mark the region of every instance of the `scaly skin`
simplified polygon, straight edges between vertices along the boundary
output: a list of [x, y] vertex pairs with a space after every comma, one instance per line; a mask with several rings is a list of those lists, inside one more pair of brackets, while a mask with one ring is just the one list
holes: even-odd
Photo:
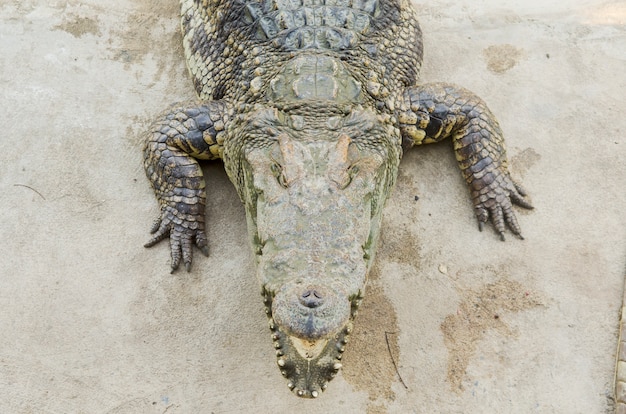
[[169, 236], [172, 272], [182, 263], [190, 270], [194, 243], [203, 253], [208, 254], [204, 214], [207, 190], [197, 160], [221, 159], [245, 206], [248, 227], [279, 367], [295, 394], [302, 397], [317, 397], [341, 367], [341, 357], [364, 291], [367, 274], [375, 253], [383, 207], [396, 178], [403, 149], [451, 137], [462, 174], [468, 184], [480, 229], [490, 218], [502, 240], [507, 226], [521, 238], [521, 231], [511, 204], [531, 208], [521, 189], [509, 176], [502, 134], [497, 121], [481, 99], [465, 89], [447, 84], [417, 84], [422, 58], [421, 30], [408, 0], [181, 0], [183, 42], [190, 72], [201, 102], [183, 103], [165, 113], [152, 127], [144, 151], [145, 169], [162, 209], [147, 247]]
[[525, 191], [511, 179], [508, 173], [506, 154], [502, 132], [495, 118], [482, 100], [467, 90], [447, 84], [431, 84], [407, 90], [398, 116], [406, 147], [439, 141], [447, 137], [452, 137], [456, 158], [470, 190], [480, 230], [490, 217], [503, 242], [506, 224], [512, 232], [522, 238], [521, 230], [512, 208], [513, 203], [528, 209], [533, 207], [524, 199]]

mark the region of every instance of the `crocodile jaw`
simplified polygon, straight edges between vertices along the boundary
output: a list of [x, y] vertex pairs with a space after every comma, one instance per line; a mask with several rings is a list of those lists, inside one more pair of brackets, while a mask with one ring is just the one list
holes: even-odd
[[272, 295], [264, 291], [267, 315], [269, 319], [269, 326], [276, 351], [277, 363], [281, 373], [288, 381], [288, 387], [296, 395], [303, 398], [317, 398], [327, 387], [329, 382], [335, 377], [342, 366], [341, 360], [353, 326], [352, 322], [357, 313], [357, 309], [360, 302], [361, 296], [351, 301], [351, 309], [349, 319], [334, 332], [327, 336], [316, 339], [302, 339], [287, 333], [283, 327], [277, 324], [272, 312]]
[[[312, 278], [300, 278], [287, 283], [275, 291], [268, 290], [268, 285], [264, 286], [263, 294], [280, 372], [288, 381], [288, 387], [298, 396], [305, 398], [316, 398], [326, 389], [328, 382], [336, 376], [342, 365], [341, 360], [349, 335], [352, 330], [352, 324], [362, 297], [361, 290], [356, 294], [349, 296], [340, 284], [331, 283], [326, 285], [315, 284], [320, 279]], [[303, 297], [310, 292], [318, 293], [317, 297]]]

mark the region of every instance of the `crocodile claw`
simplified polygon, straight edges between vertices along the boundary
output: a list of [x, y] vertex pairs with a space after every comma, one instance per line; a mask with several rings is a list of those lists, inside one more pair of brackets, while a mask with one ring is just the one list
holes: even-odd
[[474, 205], [475, 213], [478, 220], [479, 230], [482, 231], [486, 222], [491, 221], [494, 225], [496, 231], [502, 241], [506, 241], [505, 234], [506, 226], [514, 234], [523, 240], [520, 227], [513, 209], [514, 204], [526, 209], [531, 209], [535, 208], [525, 198], [526, 194], [524, 190], [510, 178], [508, 174], [496, 170], [492, 173], [496, 176], [491, 183], [479, 189], [475, 189], [472, 193]]
[[191, 215], [182, 215], [186, 218], [180, 218], [181, 214], [177, 210], [170, 206], [166, 206], [159, 217], [154, 222], [150, 232], [155, 235], [143, 246], [147, 248], [151, 247], [169, 236], [170, 243], [171, 265], [171, 273], [174, 273], [179, 267], [182, 261], [188, 273], [191, 269], [193, 256], [193, 244], [195, 244], [205, 256], [208, 256], [208, 250], [207, 239], [204, 229], [203, 216]]

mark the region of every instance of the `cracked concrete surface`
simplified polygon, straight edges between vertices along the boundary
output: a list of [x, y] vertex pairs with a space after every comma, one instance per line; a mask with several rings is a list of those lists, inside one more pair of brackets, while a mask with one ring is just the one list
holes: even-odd
[[456, 168], [449, 142], [415, 149], [405, 155], [397, 185], [386, 208], [382, 241], [354, 336], [346, 351], [344, 370], [317, 401], [302, 400], [291, 395], [277, 368], [247, 241], [243, 208], [219, 163], [207, 165], [210, 258], [198, 255], [191, 273], [169, 274], [167, 245], [143, 249], [157, 207], [141, 164], [141, 132], [166, 105], [194, 97], [181, 51], [176, 1], [6, 1], [0, 2], [0, 119], [4, 125], [0, 158], [0, 281], [0, 390], [0, 413], [164, 413], [296, 412], [313, 413], [612, 413], [613, 370], [626, 261], [626, 140], [626, 6], [623, 1], [487, 0], [480, 2], [416, 1], [425, 38], [423, 81], [450, 81], [471, 89], [485, 99], [505, 130], [513, 174], [528, 189], [536, 210], [517, 211], [526, 239], [500, 242], [490, 227], [478, 233], [465, 186]]

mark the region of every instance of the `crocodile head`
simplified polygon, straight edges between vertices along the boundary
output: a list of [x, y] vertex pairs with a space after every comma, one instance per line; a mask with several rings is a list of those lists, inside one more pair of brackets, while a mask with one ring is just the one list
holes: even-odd
[[395, 180], [400, 154], [398, 134], [381, 116], [359, 109], [333, 117], [282, 112], [272, 108], [256, 111], [245, 118], [255, 120], [244, 125], [239, 132], [238, 146], [225, 149], [225, 165], [245, 204], [250, 238], [256, 254], [258, 272], [280, 371], [288, 380], [288, 385], [299, 397], [317, 398], [341, 367], [341, 360], [364, 289], [367, 274], [375, 249], [383, 204]]

